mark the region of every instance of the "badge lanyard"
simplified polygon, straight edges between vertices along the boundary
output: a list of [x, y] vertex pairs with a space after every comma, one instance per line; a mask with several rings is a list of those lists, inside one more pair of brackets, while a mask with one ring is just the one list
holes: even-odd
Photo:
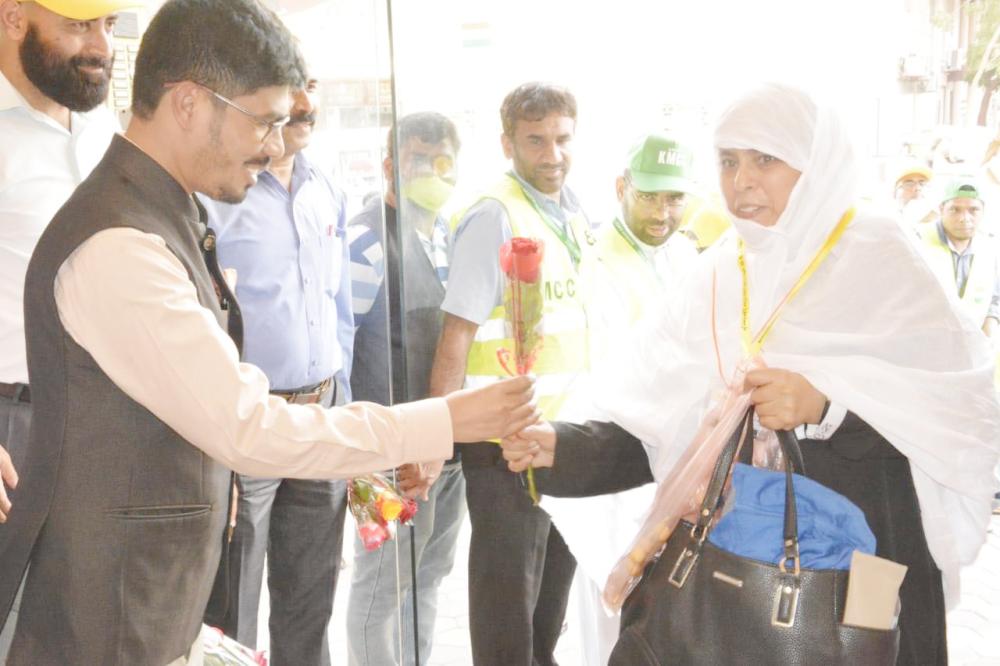
[[[646, 254], [627, 230], [622, 222], [617, 217], [613, 221], [613, 226], [626, 243], [630, 246], [641, 259], [649, 265], [657, 279], [662, 281], [662, 278], [656, 270], [655, 265], [650, 257]], [[661, 248], [662, 252], [665, 248]]]
[[553, 232], [566, 248], [575, 267], [579, 267], [582, 255], [581, 249], [571, 225], [568, 220], [564, 226], [570, 230], [568, 235], [563, 226], [554, 221], [538, 204], [531, 195], [526, 191], [519, 181], [518, 184], [524, 196], [529, 202], [542, 219], [546, 226]]
[[737, 261], [742, 276], [742, 307], [740, 324], [744, 350], [748, 357], [756, 356], [779, 318], [782, 310], [794, 297], [820, 266], [841, 237], [854, 216], [855, 211], [852, 207], [843, 216], [789, 291], [775, 309], [756, 335], [751, 338], [750, 327], [750, 305], [749, 288], [743, 239], [738, 240], [739, 251]]

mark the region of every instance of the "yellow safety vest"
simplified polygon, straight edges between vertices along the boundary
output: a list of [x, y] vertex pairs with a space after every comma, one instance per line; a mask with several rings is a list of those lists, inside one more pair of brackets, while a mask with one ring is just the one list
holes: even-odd
[[[533, 369], [536, 379], [536, 393], [540, 410], [546, 419], [555, 419], [574, 381], [589, 368], [588, 330], [579, 275], [581, 267], [573, 262], [570, 253], [559, 238], [547, 225], [516, 179], [508, 175], [479, 199], [494, 199], [504, 206], [514, 236], [541, 239], [545, 247], [541, 273], [544, 302], [543, 311], [543, 342]], [[505, 309], [501, 302], [478, 329], [468, 355], [465, 386], [476, 387], [491, 383], [508, 375], [497, 357], [497, 351], [504, 347], [513, 353], [514, 343], [506, 322]], [[569, 219], [569, 226], [578, 243], [582, 255], [581, 264], [589, 260], [592, 238], [582, 214]], [[464, 216], [463, 210], [452, 219], [453, 229]], [[505, 287], [504, 302], [508, 298], [509, 288]]]
[[[591, 349], [596, 359], [604, 358], [621, 340], [624, 333], [642, 317], [648, 307], [658, 301], [658, 291], [677, 287], [666, 276], [661, 276], [650, 262], [634, 238], [626, 231], [625, 223], [617, 219], [603, 225], [598, 234], [594, 261], [590, 262], [584, 282], [588, 308], [591, 314], [589, 318]], [[693, 261], [698, 257], [695, 244], [686, 237], [676, 235], [667, 242], [685, 244], [686, 248], [674, 248], [670, 260]], [[680, 263], [682, 272], [690, 267]], [[685, 250], [689, 252], [690, 257], [683, 257]]]
[[[648, 303], [660, 279], [656, 272], [647, 259], [629, 241], [615, 225], [609, 222], [604, 224], [599, 232], [596, 247], [596, 256], [594, 280], [603, 283], [594, 285], [593, 290], [609, 292], [613, 290], [614, 296], [617, 300], [617, 309], [623, 316], [623, 320], [626, 325], [634, 323], [641, 317], [644, 304]], [[609, 307], [615, 304], [597, 302], [592, 307]]]
[[921, 230], [921, 238], [925, 256], [932, 270], [947, 290], [958, 295], [965, 310], [974, 320], [977, 326], [982, 326], [986, 317], [993, 293], [997, 258], [997, 251], [994, 240], [983, 232], [974, 239], [975, 251], [965, 289], [964, 294], [958, 294], [957, 289], [955, 269], [950, 248], [941, 240], [937, 224], [930, 224]]

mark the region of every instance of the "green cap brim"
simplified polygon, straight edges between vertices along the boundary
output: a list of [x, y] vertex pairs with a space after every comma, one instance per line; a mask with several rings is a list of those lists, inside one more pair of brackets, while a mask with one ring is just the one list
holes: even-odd
[[644, 192], [677, 192], [690, 193], [692, 190], [692, 182], [690, 179], [658, 174], [647, 174], [635, 171], [631, 171], [629, 175], [632, 184], [635, 189]]

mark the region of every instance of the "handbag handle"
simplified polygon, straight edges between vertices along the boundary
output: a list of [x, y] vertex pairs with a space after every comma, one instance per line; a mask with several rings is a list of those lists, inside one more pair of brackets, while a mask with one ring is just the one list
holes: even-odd
[[[676, 563], [669, 579], [677, 588], [682, 586], [711, 530], [714, 518], [722, 503], [723, 492], [737, 454], [742, 446], [752, 446], [754, 409], [751, 405], [747, 410], [740, 424], [719, 454], [696, 521], [691, 530], [691, 541]], [[800, 569], [796, 508], [793, 479], [793, 467], [798, 467], [800, 472], [804, 472], [804, 464], [798, 440], [793, 431], [776, 431], [778, 440], [783, 452], [786, 481], [783, 535], [783, 557], [778, 564], [782, 572], [798, 576]]]
[[797, 512], [793, 481], [793, 455], [801, 462], [802, 456], [797, 437], [793, 431], [783, 430], [776, 433], [784, 455], [784, 464], [786, 480], [784, 520], [784, 554], [779, 566], [783, 573], [787, 572], [787, 566], [790, 560], [794, 566], [794, 574], [798, 575], [800, 568], [797, 525]]

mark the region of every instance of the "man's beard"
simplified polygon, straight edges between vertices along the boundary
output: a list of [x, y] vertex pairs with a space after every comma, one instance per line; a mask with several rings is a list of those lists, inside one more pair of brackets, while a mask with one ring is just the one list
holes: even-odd
[[[41, 41], [36, 26], [30, 25], [19, 50], [20, 60], [26, 76], [45, 96], [72, 111], [85, 112], [95, 108], [106, 100], [111, 77], [111, 72], [114, 58], [85, 57], [78, 55], [68, 58], [63, 57]], [[105, 75], [97, 82], [80, 70], [81, 66], [102, 67]]]
[[[197, 160], [199, 165], [199, 171], [206, 174], [212, 174], [217, 177], [224, 176], [227, 172], [232, 171], [232, 159], [222, 140], [222, 126], [224, 113], [218, 108], [209, 129], [209, 143], [199, 151]], [[212, 190], [199, 190], [212, 199], [223, 203], [236, 205], [241, 203], [245, 200], [249, 188], [224, 182], [212, 185]], [[268, 156], [263, 155], [245, 161], [243, 166], [257, 166], [262, 171], [267, 169], [271, 161]]]

